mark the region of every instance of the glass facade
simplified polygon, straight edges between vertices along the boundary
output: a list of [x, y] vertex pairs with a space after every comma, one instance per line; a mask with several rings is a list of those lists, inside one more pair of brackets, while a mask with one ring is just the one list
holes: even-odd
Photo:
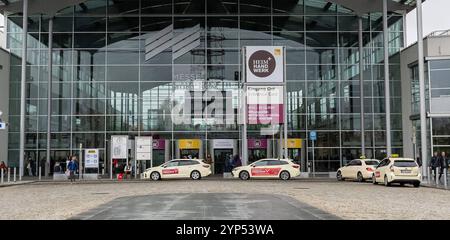
[[442, 116], [437, 116], [432, 118], [431, 128], [432, 138], [432, 151], [443, 152], [450, 153], [450, 132], [448, 128], [450, 121], [449, 115], [450, 113], [450, 109], [448, 102], [450, 95], [450, 59], [442, 59], [440, 60], [430, 60], [428, 63], [428, 73], [429, 83], [428, 87], [429, 91], [429, 100], [430, 98], [429, 107], [432, 114], [442, 114]]
[[[364, 54], [358, 52], [358, 18], [348, 9], [320, 0], [236, 0], [218, 1], [196, 0], [89, 0], [82, 4], [61, 10], [54, 19], [52, 84], [51, 151], [53, 161], [58, 160], [77, 152], [80, 144], [85, 148], [99, 148], [103, 159], [107, 158], [108, 141], [112, 135], [151, 135], [155, 138], [171, 140], [184, 139], [241, 139], [241, 128], [235, 115], [233, 124], [214, 123], [203, 111], [208, 105], [208, 93], [216, 91], [231, 102], [233, 116], [238, 113], [241, 84], [241, 49], [245, 46], [287, 46], [288, 123], [289, 137], [306, 139], [310, 130], [317, 130], [318, 138], [315, 148], [315, 170], [321, 172], [336, 171], [343, 163], [360, 155], [360, 135], [359, 60], [364, 60], [365, 119], [367, 156], [381, 158], [385, 155], [385, 127], [383, 49], [383, 41], [381, 13], [363, 16]], [[48, 15], [32, 15], [29, 20], [26, 126], [26, 154], [36, 159], [44, 159], [46, 146], [48, 69]], [[11, 51], [11, 69], [9, 155], [10, 163], [19, 162], [19, 138], [22, 20], [20, 15], [8, 15], [7, 20], [8, 47]], [[389, 51], [393, 56], [390, 62], [392, 125], [393, 152], [402, 154], [401, 93], [399, 58], [394, 56], [403, 45], [403, 16], [392, 13], [389, 17]], [[174, 106], [192, 98], [202, 106], [202, 110], [196, 111], [188, 124], [176, 124], [172, 120]], [[258, 130], [263, 126], [249, 126], [249, 138], [265, 138]], [[312, 148], [306, 144], [307, 159], [312, 160]], [[193, 92], [202, 92], [204, 96], [197, 97]], [[170, 34], [172, 41], [164, 41]]]
[[[448, 104], [450, 93], [450, 59], [441, 58], [443, 59], [429, 59], [425, 65], [425, 100], [426, 111], [430, 116], [427, 120], [427, 144], [429, 151], [428, 155], [431, 156], [433, 152], [450, 152], [450, 132], [448, 129], [450, 122], [449, 113], [450, 115], [450, 108]], [[411, 103], [412, 109], [410, 118], [416, 130], [417, 142], [417, 146], [420, 146], [421, 140], [420, 136], [419, 105], [419, 93], [418, 66], [413, 64], [410, 69], [412, 84], [411, 83], [412, 93], [412, 101]]]

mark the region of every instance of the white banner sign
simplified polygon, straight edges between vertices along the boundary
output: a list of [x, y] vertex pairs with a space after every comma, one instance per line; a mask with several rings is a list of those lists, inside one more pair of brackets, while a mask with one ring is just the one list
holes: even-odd
[[99, 168], [99, 150], [97, 149], [86, 149], [85, 152], [85, 168]]
[[111, 136], [112, 146], [112, 159], [126, 159], [128, 158], [127, 154], [128, 142], [128, 136]]
[[152, 137], [136, 137], [136, 160], [150, 160], [152, 159], [152, 155], [153, 141]]
[[246, 83], [283, 83], [285, 78], [284, 68], [285, 64], [284, 59], [284, 48], [276, 46], [247, 46], [246, 49]]
[[213, 140], [213, 148], [216, 149], [233, 149], [234, 147], [234, 141], [231, 139], [217, 139]]

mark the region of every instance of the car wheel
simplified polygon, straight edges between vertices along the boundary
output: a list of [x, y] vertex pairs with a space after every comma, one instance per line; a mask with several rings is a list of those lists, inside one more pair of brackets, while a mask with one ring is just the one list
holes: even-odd
[[338, 171], [337, 173], [337, 177], [336, 175], [338, 181], [343, 181], [344, 179], [342, 176], [342, 175], [341, 171]]
[[375, 185], [379, 184], [378, 183], [376, 180], [376, 179], [375, 175], [372, 175], [372, 183]]
[[289, 172], [285, 171], [282, 171], [280, 174], [280, 179], [285, 180], [285, 181], [290, 179], [290, 175]]
[[363, 176], [361, 172], [358, 172], [357, 175], [357, 181], [360, 182], [364, 182], [364, 180]]
[[248, 180], [250, 177], [248, 172], [246, 171], [241, 171], [239, 174], [239, 178], [242, 180]]
[[413, 186], [416, 188], [420, 187], [420, 182], [417, 182], [413, 183]]
[[389, 186], [391, 185], [388, 180], [387, 176], [384, 176], [384, 185], [388, 187]]
[[159, 173], [157, 172], [152, 172], [150, 175], [151, 180], [157, 181], [161, 179], [159, 178], [161, 178]]
[[201, 179], [201, 175], [200, 172], [199, 172], [195, 170], [191, 172], [190, 176], [192, 180], [197, 180]]

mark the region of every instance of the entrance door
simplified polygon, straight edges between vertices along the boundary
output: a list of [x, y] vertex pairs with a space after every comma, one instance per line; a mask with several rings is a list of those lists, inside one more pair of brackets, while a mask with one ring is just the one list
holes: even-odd
[[160, 166], [161, 165], [165, 162], [165, 150], [153, 150], [153, 156], [152, 167]]
[[233, 153], [233, 149], [215, 149], [214, 152], [214, 173], [217, 174], [222, 174], [230, 169], [226, 169], [226, 166], [228, 166], [228, 162], [231, 157], [232, 159]]
[[301, 149], [288, 149], [288, 156], [290, 160], [291, 158], [294, 162], [295, 163], [300, 165], [301, 163]]
[[180, 152], [180, 156], [182, 159], [186, 159], [190, 157], [191, 155], [192, 159], [196, 159], [195, 158], [199, 159], [199, 149], [181, 149]]
[[249, 149], [249, 160], [248, 162], [249, 164], [259, 160], [262, 159], [267, 158], [267, 150], [265, 149]]

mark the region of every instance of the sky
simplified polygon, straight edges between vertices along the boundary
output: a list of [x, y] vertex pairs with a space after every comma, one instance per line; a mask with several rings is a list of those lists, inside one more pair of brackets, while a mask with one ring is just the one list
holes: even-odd
[[[423, 4], [423, 26], [424, 36], [426, 36], [432, 32], [438, 30], [450, 30], [450, 0], [426, 0]], [[407, 45], [411, 45], [417, 41], [417, 25], [416, 27], [417, 20], [416, 9], [407, 15]]]

